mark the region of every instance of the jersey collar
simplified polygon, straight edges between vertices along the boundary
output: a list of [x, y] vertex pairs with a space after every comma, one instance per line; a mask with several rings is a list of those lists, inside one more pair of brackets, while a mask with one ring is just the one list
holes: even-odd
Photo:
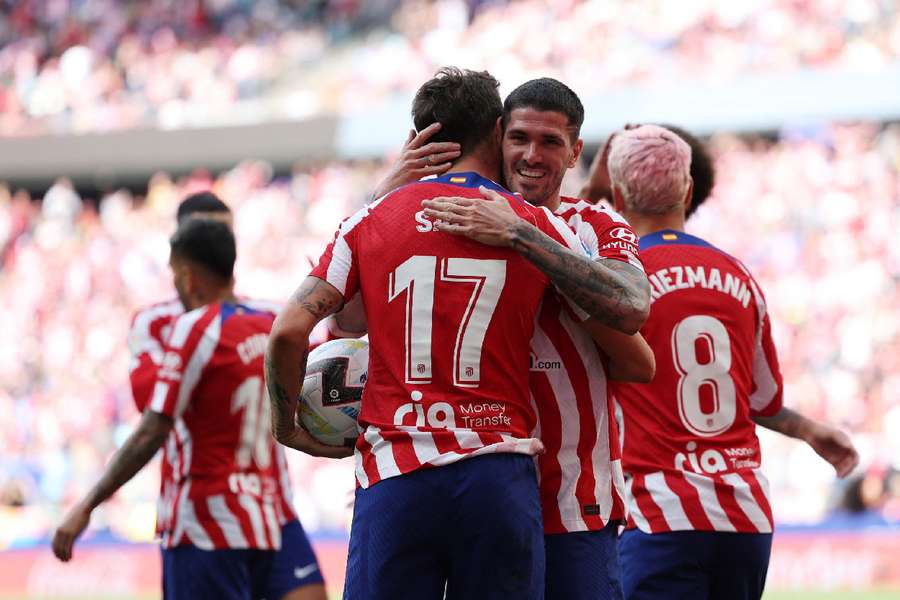
[[640, 238], [639, 246], [642, 251], [660, 245], [690, 245], [708, 247], [713, 246], [704, 240], [681, 231], [670, 229], [664, 229], [645, 235]]
[[456, 185], [468, 188], [477, 188], [481, 186], [500, 193], [511, 194], [508, 190], [495, 182], [482, 176], [475, 172], [456, 172], [454, 173], [448, 173], [436, 178], [431, 181], [445, 184]]

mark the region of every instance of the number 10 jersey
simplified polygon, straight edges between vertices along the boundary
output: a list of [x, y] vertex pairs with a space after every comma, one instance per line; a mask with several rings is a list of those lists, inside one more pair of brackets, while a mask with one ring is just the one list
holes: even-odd
[[476, 173], [454, 173], [404, 186], [366, 207], [345, 221], [311, 275], [329, 282], [348, 300], [360, 291], [368, 321], [370, 348], [368, 379], [363, 395], [359, 422], [362, 432], [356, 443], [356, 474], [359, 485], [365, 488], [387, 478], [419, 469], [445, 465], [467, 457], [496, 452], [536, 454], [543, 450], [539, 440], [530, 436], [537, 419], [529, 397], [529, 345], [534, 331], [535, 315], [550, 279], [519, 254], [508, 248], [493, 247], [433, 229], [433, 223], [424, 217], [421, 201], [438, 196], [459, 196], [483, 199], [477, 187], [485, 186], [501, 193], [517, 214], [560, 243], [585, 256], [587, 252], [567, 225], [545, 209], [532, 207]]
[[663, 230], [640, 239], [641, 256], [651, 285], [651, 313], [641, 332], [654, 351], [657, 365], [654, 380], [647, 385], [616, 383], [615, 393], [623, 414], [623, 456], [630, 525], [648, 533], [688, 530], [766, 533], [773, 531], [767, 481], [760, 470], [761, 454], [752, 416], [776, 414], [782, 407], [782, 383], [764, 298], [754, 279], [740, 262], [702, 240], [679, 231]]

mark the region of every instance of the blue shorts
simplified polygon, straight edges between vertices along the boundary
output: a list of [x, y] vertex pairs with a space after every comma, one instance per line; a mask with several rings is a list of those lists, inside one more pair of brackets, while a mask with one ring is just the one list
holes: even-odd
[[618, 523], [613, 522], [606, 525], [602, 530], [545, 535], [546, 571], [545, 596], [546, 600], [623, 600], [617, 544]]
[[403, 600], [510, 599], [525, 600], [542, 598], [544, 586], [544, 557], [542, 524], [534, 460], [529, 456], [517, 454], [491, 454], [467, 459], [444, 466], [419, 470], [381, 481], [367, 489], [357, 489], [351, 533], [344, 596], [345, 600]]
[[191, 545], [184, 545], [169, 549], [162, 548], [163, 600], [248, 600], [263, 597], [267, 588], [270, 571], [276, 552], [271, 550], [242, 549], [203, 550]]
[[623, 586], [626, 600], [759, 600], [763, 593], [770, 555], [772, 534], [693, 531], [647, 534], [635, 528], [622, 533], [619, 545]]
[[282, 546], [275, 556], [268, 581], [267, 591], [265, 596], [267, 600], [279, 600], [286, 594], [295, 589], [314, 584], [325, 584], [315, 555], [300, 522], [296, 519], [289, 522], [282, 527]]

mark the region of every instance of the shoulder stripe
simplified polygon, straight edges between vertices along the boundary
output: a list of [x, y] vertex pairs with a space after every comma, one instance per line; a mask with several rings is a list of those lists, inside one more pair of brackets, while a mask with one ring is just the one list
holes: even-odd
[[194, 326], [211, 308], [210, 306], [205, 306], [184, 314], [177, 319], [174, 325], [167, 345], [173, 349], [179, 349], [183, 347]]
[[200, 378], [203, 370], [210, 361], [219, 342], [221, 331], [221, 320], [217, 314], [205, 329], [199, 342], [184, 370], [176, 404], [175, 415], [180, 416], [186, 408], [191, 395]]

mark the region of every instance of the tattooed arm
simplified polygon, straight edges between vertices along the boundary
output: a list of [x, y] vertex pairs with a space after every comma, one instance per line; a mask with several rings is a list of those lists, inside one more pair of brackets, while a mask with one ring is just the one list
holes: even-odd
[[340, 308], [343, 298], [339, 291], [323, 280], [313, 277], [307, 277], [275, 320], [270, 335], [265, 360], [266, 382], [271, 409], [271, 424], [273, 436], [279, 443], [315, 456], [342, 458], [353, 454], [352, 448], [326, 445], [316, 440], [296, 422], [298, 399], [306, 371], [306, 363], [309, 351], [309, 336], [316, 324]]
[[128, 438], [109, 464], [101, 478], [84, 498], [70, 511], [55, 533], [52, 542], [53, 551], [57, 558], [64, 562], [70, 560], [74, 543], [88, 525], [92, 511], [113, 494], [151, 460], [157, 451], [164, 443], [173, 425], [171, 417], [147, 409], [143, 414], [141, 421], [136, 430]]
[[787, 407], [782, 407], [779, 412], [770, 417], [756, 416], [752, 418], [758, 425], [789, 437], [805, 441], [817, 454], [833, 466], [839, 477], [845, 477], [856, 467], [859, 461], [859, 455], [848, 435], [839, 429], [826, 424], [817, 422]]
[[504, 198], [495, 192], [481, 188], [486, 200], [466, 198], [438, 198], [422, 201], [426, 216], [435, 220], [435, 229], [465, 236], [485, 244], [510, 247], [516, 250], [547, 275], [560, 291], [592, 317], [613, 329], [630, 335], [637, 332], [648, 316], [650, 305], [650, 288], [646, 276], [639, 269], [619, 261], [596, 261], [573, 252], [544, 233], [526, 220], [519, 218]]

